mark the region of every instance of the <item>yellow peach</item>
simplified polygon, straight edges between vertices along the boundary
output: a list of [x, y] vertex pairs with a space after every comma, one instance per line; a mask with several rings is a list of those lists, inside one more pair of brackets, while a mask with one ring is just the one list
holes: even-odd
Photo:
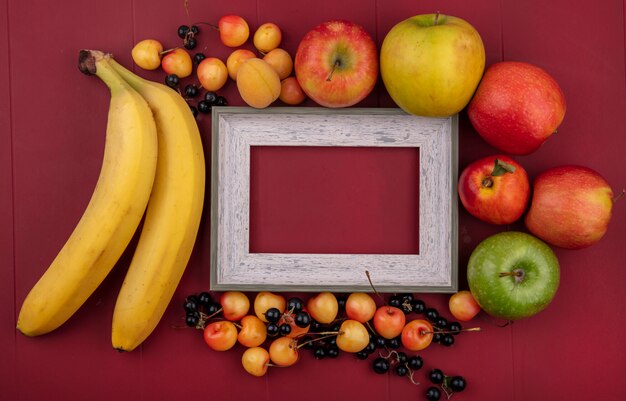
[[256, 108], [265, 108], [275, 101], [279, 97], [281, 90], [281, 83], [277, 73], [269, 64], [261, 59], [255, 58], [250, 58], [241, 64], [238, 70], [236, 82], [238, 90], [243, 100], [250, 106]]

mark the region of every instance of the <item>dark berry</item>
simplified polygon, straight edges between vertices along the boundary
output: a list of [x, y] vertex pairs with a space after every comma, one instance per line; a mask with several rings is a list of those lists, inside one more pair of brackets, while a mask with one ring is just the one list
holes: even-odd
[[271, 323], [277, 323], [280, 318], [282, 314], [278, 308], [269, 308], [264, 314], [267, 321]]
[[198, 88], [193, 84], [189, 84], [185, 86], [184, 91], [186, 97], [192, 98], [196, 97], [198, 94]]
[[413, 294], [408, 293], [406, 294], [402, 294], [400, 295], [402, 303], [407, 302], [409, 303], [413, 301], [414, 297], [413, 298]]
[[314, 345], [314, 342], [313, 342], [311, 337], [307, 336], [303, 336], [299, 341], [303, 348], [306, 349], [313, 349]]
[[435, 343], [440, 343], [443, 337], [443, 334], [439, 333], [434, 333], [432, 338], [432, 342]]
[[439, 314], [437, 310], [433, 308], [427, 308], [424, 312], [427, 319], [431, 322], [435, 322], [439, 316]]
[[200, 113], [206, 114], [210, 112], [212, 107], [210, 103], [206, 101], [203, 100], [203, 101], [198, 102], [197, 107]]
[[447, 329], [453, 333], [451, 334], [457, 335], [461, 332], [462, 328], [462, 325], [458, 322], [450, 322], [448, 325]]
[[376, 342], [377, 348], [384, 348], [386, 345], [386, 340], [384, 337], [378, 336], [376, 338]]
[[372, 366], [375, 373], [379, 374], [383, 374], [387, 373], [390, 367], [390, 364], [388, 360], [384, 358], [380, 357], [377, 357], [373, 362]]
[[190, 37], [184, 40], [184, 47], [189, 50], [195, 49], [197, 45], [197, 42], [195, 38], [194, 37]]
[[193, 24], [190, 28], [191, 32], [195, 35], [197, 35], [199, 33], [199, 29], [198, 26], [194, 25]]
[[197, 66], [199, 63], [207, 57], [202, 53], [195, 53], [192, 60], [193, 64]]
[[432, 369], [429, 373], [428, 377], [431, 382], [435, 384], [440, 384], [444, 381], [444, 376], [443, 372], [439, 369]]
[[345, 295], [338, 295], [337, 297], [336, 295], [339, 310], [341, 310], [345, 309], [347, 298]]
[[370, 354], [374, 353], [375, 352], [377, 348], [376, 346], [376, 342], [372, 340], [368, 344], [365, 348], [364, 350]]
[[404, 364], [406, 361], [407, 363], [407, 354], [403, 352], [398, 352], [396, 356], [396, 361], [401, 364]]
[[195, 297], [189, 297], [185, 299], [184, 306], [184, 310], [187, 312], [194, 312], [198, 310], [199, 301], [198, 301], [197, 297], [193, 296]]
[[326, 356], [326, 350], [322, 347], [316, 347], [314, 350], [314, 357], [317, 359], [324, 359]]
[[407, 363], [408, 367], [413, 370], [418, 370], [422, 368], [423, 364], [423, 359], [419, 356], [413, 356], [409, 358], [408, 357]]
[[396, 295], [392, 296], [391, 296], [388, 301], [388, 305], [390, 306], [399, 308], [400, 307], [402, 302], [400, 297]]
[[194, 117], [197, 117], [198, 115], [198, 109], [194, 106], [191, 105], [189, 106], [192, 113]]
[[337, 343], [337, 336], [328, 338], [325, 340], [326, 344], [333, 346], [335, 346]]
[[284, 336], [288, 336], [291, 332], [292, 330], [290, 325], [288, 324], [283, 324], [279, 325], [279, 331], [280, 335]]
[[411, 303], [412, 308], [414, 313], [418, 313], [419, 314], [424, 313], [424, 312], [426, 308], [425, 303], [421, 300], [413, 300]]
[[301, 311], [295, 315], [294, 319], [294, 323], [299, 327], [304, 328], [310, 325], [311, 321], [311, 317], [310, 316], [307, 312]]
[[190, 29], [189, 26], [185, 25], [181, 25], [180, 27], [179, 25], [178, 31], [177, 33], [180, 38], [183, 39], [185, 38]]
[[218, 95], [214, 92], [210, 91], [205, 93], [204, 100], [208, 102], [212, 105], [215, 105], [217, 100]]
[[437, 401], [441, 398], [441, 393], [439, 389], [435, 387], [431, 387], [427, 389], [425, 394], [428, 401]]
[[271, 336], [275, 336], [279, 334], [279, 326], [275, 323], [269, 323], [266, 328], [267, 334], [267, 335]]
[[460, 392], [464, 390], [466, 386], [466, 382], [464, 378], [461, 376], [455, 376], [450, 379], [449, 385], [450, 389], [451, 389], [456, 392]]
[[408, 372], [408, 368], [403, 364], [400, 364], [396, 365], [394, 370], [395, 370], [396, 375], [401, 376], [406, 376]]
[[437, 318], [434, 323], [434, 326], [440, 329], [444, 329], [447, 326], [448, 322], [446, 318], [440, 316], [440, 317]]
[[301, 311], [303, 309], [304, 305], [302, 299], [295, 297], [294, 298], [290, 298], [287, 302], [286, 306], [286, 310], [292, 313], [297, 313]]
[[386, 341], [386, 345], [390, 348], [392, 349], [396, 349], [400, 348], [401, 342], [400, 337], [394, 337], [396, 338], [389, 339]]
[[453, 335], [448, 333], [446, 334], [444, 334], [440, 342], [443, 345], [448, 347], [453, 345], [455, 341], [455, 339]]
[[170, 75], [166, 75], [165, 80], [166, 85], [172, 88], [176, 88], [178, 86], [179, 82], [179, 77], [175, 74], [168, 74]]
[[217, 314], [220, 309], [221, 309], [221, 305], [217, 302], [211, 302], [206, 308], [206, 312], [209, 316]]
[[360, 351], [355, 354], [358, 359], [363, 360], [367, 359], [368, 358], [370, 354], [365, 350], [361, 350], [363, 351]]
[[218, 96], [216, 100], [215, 106], [227, 106], [228, 104], [227, 99], [222, 96]]
[[207, 308], [212, 301], [211, 295], [208, 292], [204, 291], [206, 292], [201, 292], [198, 296], [198, 300], [200, 305], [205, 308]]
[[323, 325], [313, 319], [311, 319], [310, 327], [310, 331], [314, 332], [318, 332], [323, 329]]
[[340, 352], [339, 348], [336, 346], [331, 346], [326, 349], [326, 356], [333, 359], [338, 357]]
[[341, 328], [341, 324], [339, 323], [338, 323], [331, 326], [329, 331], [335, 332], [339, 332]]
[[200, 316], [198, 312], [191, 312], [186, 314], [186, 325], [190, 327], [196, 327], [198, 324], [200, 320]]

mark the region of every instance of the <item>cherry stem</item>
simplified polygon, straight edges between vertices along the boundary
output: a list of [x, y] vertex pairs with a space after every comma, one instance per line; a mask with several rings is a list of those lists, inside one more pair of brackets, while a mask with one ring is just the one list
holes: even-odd
[[333, 67], [328, 76], [326, 80], [327, 81], [331, 81], [333, 74], [335, 71], [340, 65], [341, 64], [339, 60], [335, 60]]
[[621, 198], [623, 197], [626, 192], [626, 189], [622, 189], [622, 190], [618, 195], [613, 198], [612, 202], [615, 203]]
[[342, 330], [337, 332], [327, 332], [313, 333], [309, 333], [309, 335], [312, 334], [318, 334], [323, 336], [319, 337], [309, 340], [297, 345], [295, 349], [298, 349], [310, 343], [339, 335], [343, 334]]
[[434, 330], [430, 331], [422, 330], [419, 331], [420, 335], [433, 334], [454, 334], [462, 332], [477, 332], [482, 331], [482, 327], [472, 327], [474, 328], [469, 328], [458, 330]]
[[380, 298], [383, 303], [385, 303], [385, 300], [383, 296], [378, 292], [373, 284], [369, 271], [366, 270], [365, 273], [369, 282], [369, 283], [373, 290], [376, 295]]
[[219, 31], [219, 27], [213, 24], [205, 22], [197, 22], [193, 24], [196, 25], [206, 25], [218, 31]]

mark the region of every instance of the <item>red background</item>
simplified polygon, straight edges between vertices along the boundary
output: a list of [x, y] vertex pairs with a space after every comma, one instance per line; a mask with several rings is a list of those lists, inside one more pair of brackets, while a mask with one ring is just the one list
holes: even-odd
[[[486, 319], [475, 319], [486, 331], [459, 336], [453, 349], [433, 346], [422, 353], [426, 368], [415, 377], [423, 384], [417, 388], [401, 377], [374, 375], [367, 364], [344, 354], [337, 360], [315, 361], [307, 354], [291, 369], [273, 369], [263, 378], [249, 377], [240, 366], [241, 347], [224, 353], [212, 352], [204, 345], [199, 331], [171, 328], [182, 323], [182, 301], [188, 293], [206, 290], [209, 282], [209, 237], [208, 204], [197, 245], [182, 283], [159, 327], [140, 349], [128, 354], [119, 354], [110, 347], [110, 319], [128, 259], [126, 254], [112, 274], [69, 322], [54, 333], [33, 340], [15, 332], [16, 315], [25, 296], [58, 251], [83, 212], [99, 171], [109, 95], [101, 83], [76, 71], [77, 50], [85, 47], [112, 51], [121, 62], [131, 66], [130, 49], [141, 38], [157, 38], [168, 48], [180, 44], [175, 31], [180, 24], [198, 21], [215, 22], [222, 14], [237, 13], [248, 19], [252, 29], [269, 20], [277, 23], [284, 31], [283, 47], [294, 55], [299, 40], [312, 27], [330, 18], [345, 18], [364, 25], [379, 45], [394, 23], [416, 14], [437, 11], [461, 17], [473, 24], [484, 38], [488, 65], [504, 59], [532, 62], [548, 70], [560, 82], [568, 102], [568, 112], [559, 132], [533, 155], [518, 158], [532, 178], [548, 167], [572, 163], [586, 165], [602, 173], [616, 191], [626, 186], [626, 117], [624, 0], [577, 2], [565, 1], [417, 1], [336, 0], [300, 1], [257, 0], [212, 2], [190, 0], [188, 18], [182, 1], [149, 0], [90, 2], [71, 0], [59, 2], [5, 0], [0, 5], [0, 252], [0, 392], [6, 400], [127, 400], [168, 400], [189, 398], [285, 400], [353, 399], [374, 400], [420, 400], [427, 385], [424, 371], [434, 367], [468, 378], [468, 390], [453, 397], [457, 400], [626, 400], [626, 388], [623, 384], [626, 335], [626, 315], [623, 310], [626, 271], [623, 266], [626, 213], [623, 200], [616, 205], [612, 222], [605, 238], [594, 247], [578, 251], [555, 250], [562, 266], [561, 287], [552, 305], [539, 315], [500, 329]], [[496, 227], [481, 223], [460, 209], [459, 228], [460, 287], [466, 288], [463, 272], [471, 250], [487, 235], [522, 226]], [[460, 167], [496, 151], [477, 137], [463, 112], [460, 117]], [[225, 59], [230, 51], [219, 43], [216, 33], [203, 26], [199, 50]], [[394, 107], [380, 82], [375, 91], [361, 103], [361, 107]], [[447, 315], [447, 294], [423, 295], [422, 299]], [[232, 82], [222, 91], [232, 105], [243, 105]], [[203, 116], [199, 122], [207, 151], [210, 143], [210, 118]], [[141, 73], [161, 81], [162, 73]]]

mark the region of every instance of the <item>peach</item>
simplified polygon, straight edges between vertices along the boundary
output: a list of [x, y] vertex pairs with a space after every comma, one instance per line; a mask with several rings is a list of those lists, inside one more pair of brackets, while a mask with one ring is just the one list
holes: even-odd
[[268, 52], [263, 58], [264, 62], [265, 61], [276, 70], [280, 80], [284, 80], [286, 78], [290, 76], [293, 70], [293, 60], [290, 54], [285, 50], [280, 48], [276, 48]]
[[266, 62], [257, 58], [251, 58], [242, 63], [237, 73], [237, 88], [243, 100], [250, 106], [256, 108], [264, 108], [268, 106], [276, 100], [280, 94], [281, 88], [280, 80], [275, 70]]

